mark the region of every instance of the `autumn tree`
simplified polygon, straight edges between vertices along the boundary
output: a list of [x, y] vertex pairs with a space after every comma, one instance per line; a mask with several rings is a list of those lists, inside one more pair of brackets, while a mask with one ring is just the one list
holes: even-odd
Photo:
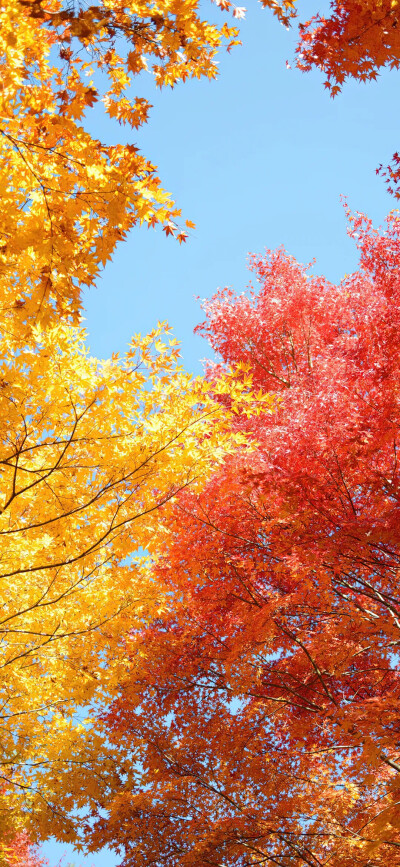
[[[88, 132], [86, 116], [101, 101], [107, 114], [132, 130], [147, 120], [149, 104], [131, 93], [132, 78], [147, 68], [161, 87], [189, 78], [216, 75], [216, 52], [223, 43], [229, 47], [237, 41], [237, 28], [213, 24], [201, 16], [196, 2], [137, 1], [122, 5], [111, 0], [95, 5], [39, 0], [7, 0], [0, 10], [0, 132], [2, 208], [0, 218], [0, 458], [2, 493], [0, 520], [1, 648], [1, 745], [0, 842], [15, 839], [27, 824], [37, 837], [52, 833], [73, 840], [78, 835], [77, 811], [106, 799], [121, 780], [105, 733], [91, 728], [90, 707], [109, 700], [124, 664], [126, 632], [164, 606], [153, 580], [143, 576], [140, 555], [151, 554], [157, 510], [166, 508], [182, 486], [201, 483], [206, 467], [230, 447], [222, 412], [199, 383], [195, 384], [176, 367], [176, 349], [161, 326], [145, 338], [135, 337], [125, 358], [101, 362], [89, 356], [80, 324], [82, 290], [92, 284], [120, 241], [135, 224], [159, 225], [183, 242], [187, 233], [178, 225], [179, 211], [161, 186], [155, 169], [131, 142], [107, 147]], [[216, 5], [240, 18], [240, 13], [226, 0]]]
[[[61, 0], [7, 0], [0, 10], [0, 139], [2, 208], [0, 222], [1, 302], [3, 315], [9, 314], [8, 329], [18, 334], [34, 320], [46, 324], [55, 314], [78, 321], [82, 289], [93, 284], [100, 269], [110, 258], [118, 241], [124, 239], [131, 227], [141, 222], [148, 226], [161, 225], [168, 234], [175, 234], [183, 242], [187, 233], [176, 225], [180, 215], [169, 194], [162, 190], [155, 168], [130, 141], [112, 146], [104, 145], [89, 133], [85, 121], [94, 104], [103, 105], [106, 114], [133, 131], [147, 120], [150, 105], [143, 97], [132, 97], [132, 80], [136, 74], [148, 69], [159, 86], [173, 85], [190, 77], [216, 77], [216, 53], [222, 42], [229, 46], [237, 41], [238, 28], [211, 24], [199, 14], [197, 0], [178, 2], [135, 0], [123, 5], [112, 0], [92, 6], [77, 2], [63, 4]], [[224, 10], [232, 5], [223, 3]]]
[[[192, 380], [177, 367], [177, 347], [161, 326], [146, 338], [135, 337], [125, 357], [101, 362], [87, 354], [82, 329], [61, 324], [44, 329], [33, 327], [28, 344], [15, 349], [3, 339], [0, 367], [0, 464], [2, 498], [0, 520], [0, 647], [0, 704], [1, 748], [0, 841], [27, 825], [34, 839], [54, 835], [65, 841], [78, 839], [85, 810], [107, 800], [120, 784], [120, 772], [105, 730], [93, 729], [91, 708], [110, 702], [126, 664], [125, 634], [164, 609], [163, 594], [143, 565], [152, 552], [159, 510], [168, 509], [177, 492], [190, 484], [199, 485], [210, 464], [219, 460], [232, 441], [225, 412], [208, 394], [208, 385]], [[249, 399], [239, 380], [236, 387], [238, 401]]]
[[[399, 448], [400, 219], [392, 214], [384, 231], [377, 233], [365, 217], [352, 217], [352, 232], [360, 248], [360, 269], [337, 286], [311, 275], [281, 249], [250, 261], [259, 289], [237, 296], [230, 290], [221, 291], [205, 305], [207, 320], [201, 329], [222, 360], [208, 366], [208, 379], [215, 387], [229, 365], [242, 365], [244, 381], [250, 376], [256, 393], [274, 395], [275, 402], [252, 418], [236, 413], [233, 427], [250, 437], [253, 449], [230, 455], [201, 492], [180, 492], [159, 539], [160, 555], [151, 573], [170, 600], [169, 609], [147, 627], [129, 632], [130, 669], [120, 683], [120, 697], [104, 717], [122, 763], [135, 750], [137, 778], [123, 781], [119, 794], [99, 811], [88, 839], [91, 846], [107, 843], [122, 848], [125, 867], [269, 864], [283, 867], [318, 866], [329, 863], [344, 867], [385, 867], [398, 862], [400, 761], [398, 656], [400, 637], [398, 585], [399, 563]], [[228, 408], [229, 395], [220, 398]]]

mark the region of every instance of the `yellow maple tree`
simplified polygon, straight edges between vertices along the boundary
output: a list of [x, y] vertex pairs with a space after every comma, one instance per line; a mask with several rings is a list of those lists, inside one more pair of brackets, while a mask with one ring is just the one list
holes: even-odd
[[[81, 292], [93, 284], [119, 242], [135, 224], [159, 225], [182, 241], [186, 233], [176, 225], [180, 213], [161, 185], [154, 168], [132, 143], [106, 146], [90, 135], [85, 116], [100, 99], [109, 116], [134, 128], [146, 121], [149, 107], [145, 100], [131, 97], [131, 78], [148, 67], [161, 87], [194, 76], [216, 76], [216, 52], [223, 41], [229, 46], [237, 40], [238, 28], [212, 24], [200, 17], [197, 0], [134, 0], [123, 5], [113, 0], [91, 7], [54, 0], [9, 0], [0, 7], [0, 346], [0, 768], [0, 859], [26, 827], [37, 840], [51, 834], [78, 842], [77, 811], [98, 809], [119, 782], [113, 752], [105, 733], [91, 725], [91, 708], [106, 704], [113, 696], [125, 664], [125, 636], [162, 610], [164, 602], [142, 562], [151, 554], [160, 509], [164, 517], [175, 494], [188, 484], [199, 485], [210, 466], [236, 445], [227, 428], [227, 411], [210, 398], [204, 383], [194, 382], [177, 366], [177, 347], [161, 324], [148, 336], [134, 338], [124, 358], [100, 361], [89, 356], [81, 323]], [[254, 400], [241, 377], [225, 384], [233, 410]], [[240, 18], [228, 0], [216, 4]]]
[[13, 350], [9, 343], [0, 363], [0, 466], [1, 482], [0, 537], [0, 697], [2, 805], [0, 811], [0, 838], [27, 821], [38, 836], [54, 835], [73, 840], [78, 832], [69, 811], [104, 799], [114, 785], [113, 754], [103, 735], [92, 731], [89, 721], [83, 722], [78, 711], [109, 700], [125, 666], [125, 635], [164, 607], [157, 588], [140, 566], [151, 553], [159, 509], [164, 513], [175, 494], [189, 484], [199, 484], [207, 467], [221, 457], [230, 444], [221, 409], [208, 398], [204, 384], [194, 381], [177, 367], [175, 340], [171, 346], [161, 326], [145, 338], [135, 337], [125, 357], [101, 362], [87, 355], [82, 329], [62, 323], [49, 328], [33, 327], [30, 342]]

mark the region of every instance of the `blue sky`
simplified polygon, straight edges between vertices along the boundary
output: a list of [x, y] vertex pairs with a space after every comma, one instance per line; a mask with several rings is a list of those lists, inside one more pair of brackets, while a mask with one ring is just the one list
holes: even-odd
[[[246, 266], [247, 254], [282, 245], [303, 263], [316, 259], [315, 271], [336, 282], [357, 266], [357, 251], [346, 233], [346, 220], [340, 197], [345, 194], [351, 209], [366, 212], [378, 226], [395, 203], [374, 171], [379, 163], [386, 164], [400, 144], [398, 107], [399, 72], [384, 72], [374, 84], [348, 83], [334, 101], [328, 96], [321, 73], [302, 74], [293, 67], [296, 32], [288, 32], [254, 0], [248, 0], [246, 18], [241, 27], [243, 46], [220, 56], [220, 78], [215, 82], [189, 82], [171, 91], [157, 92], [150, 76], [135, 80], [134, 94], [147, 97], [153, 105], [148, 125], [130, 138], [158, 167], [163, 186], [173, 194], [184, 216], [197, 224], [186, 245], [181, 246], [158, 230], [136, 229], [118, 249], [111, 264], [106, 267], [96, 289], [87, 293], [85, 304], [90, 351], [104, 358], [115, 352], [123, 352], [133, 333], [149, 331], [159, 320], [168, 320], [181, 344], [184, 367], [196, 373], [201, 371], [200, 359], [209, 353], [206, 343], [193, 335], [193, 327], [203, 318], [195, 296], [208, 297], [220, 286], [229, 285], [242, 292], [250, 279]], [[70, 847], [48, 844], [43, 848], [52, 863], [65, 851], [68, 860], [84, 867], [112, 867], [119, 862], [112, 854], [102, 853], [84, 858], [73, 855]], [[128, 137], [126, 130], [106, 124], [98, 110], [90, 124], [97, 137], [113, 142]], [[308, 0], [300, 6], [303, 21], [319, 8]]]

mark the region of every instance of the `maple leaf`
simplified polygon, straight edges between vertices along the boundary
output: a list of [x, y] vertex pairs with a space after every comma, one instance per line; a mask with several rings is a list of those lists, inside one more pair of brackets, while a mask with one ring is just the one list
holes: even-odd
[[85, 91], [84, 96], [85, 102], [88, 106], [92, 107], [98, 99], [98, 94], [95, 88], [89, 88]]

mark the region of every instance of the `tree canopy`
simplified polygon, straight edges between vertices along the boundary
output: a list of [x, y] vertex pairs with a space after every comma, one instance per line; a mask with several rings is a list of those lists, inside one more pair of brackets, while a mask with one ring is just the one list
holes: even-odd
[[[82, 325], [82, 297], [134, 225], [157, 226], [183, 243], [191, 227], [130, 135], [149, 118], [149, 101], [131, 94], [136, 75], [149, 70], [160, 87], [217, 74], [217, 50], [237, 45], [244, 9], [224, 0], [200, 9], [197, 0], [105, 0], [97, 5], [51, 0], [7, 0], [0, 9], [0, 194], [0, 574], [1, 710], [0, 861], [7, 867], [40, 867], [43, 861], [33, 842], [50, 836], [95, 850], [105, 843], [123, 851], [125, 867], [275, 864], [281, 867], [320, 867], [328, 861], [342, 867], [386, 867], [399, 850], [398, 793], [400, 767], [398, 725], [399, 568], [398, 385], [400, 219], [392, 214], [384, 232], [375, 232], [366, 217], [350, 217], [360, 250], [360, 269], [337, 286], [311, 275], [282, 250], [252, 260], [259, 291], [238, 296], [226, 289], [205, 304], [207, 319], [201, 330], [222, 359], [209, 365], [204, 379], [194, 380], [179, 367], [177, 344], [163, 322], [145, 336], [134, 336], [125, 355], [102, 360], [91, 357]], [[346, 1], [300, 25], [299, 68], [321, 68], [333, 96], [347, 78], [374, 79], [383, 66], [399, 67], [397, 1], [379, 3]], [[88, 118], [100, 109], [128, 129], [128, 141], [110, 145], [94, 137]], [[292, 0], [262, 2], [288, 27], [297, 14]], [[399, 157], [386, 172], [393, 194], [397, 195]]]
[[233, 426], [251, 438], [254, 449], [229, 455], [200, 493], [188, 490], [178, 495], [165, 526], [161, 557], [153, 569], [154, 578], [170, 599], [168, 611], [144, 629], [130, 632], [130, 669], [120, 685], [121, 695], [106, 716], [111, 738], [123, 754], [137, 744], [142, 771], [133, 787], [126, 785], [98, 818], [91, 840], [124, 846], [124, 865], [275, 865], [385, 865], [395, 858], [400, 842], [398, 830], [400, 772], [398, 727], [400, 614], [398, 592], [399, 549], [398, 378], [400, 219], [394, 214], [381, 234], [362, 216], [351, 217], [353, 234], [359, 238], [360, 269], [337, 286], [310, 274], [282, 250], [252, 259], [259, 291], [237, 296], [225, 289], [204, 305], [208, 317], [202, 329], [223, 360], [208, 367], [208, 380], [216, 384], [228, 365], [241, 364], [255, 391], [276, 395], [270, 411], [250, 418], [236, 413]]

